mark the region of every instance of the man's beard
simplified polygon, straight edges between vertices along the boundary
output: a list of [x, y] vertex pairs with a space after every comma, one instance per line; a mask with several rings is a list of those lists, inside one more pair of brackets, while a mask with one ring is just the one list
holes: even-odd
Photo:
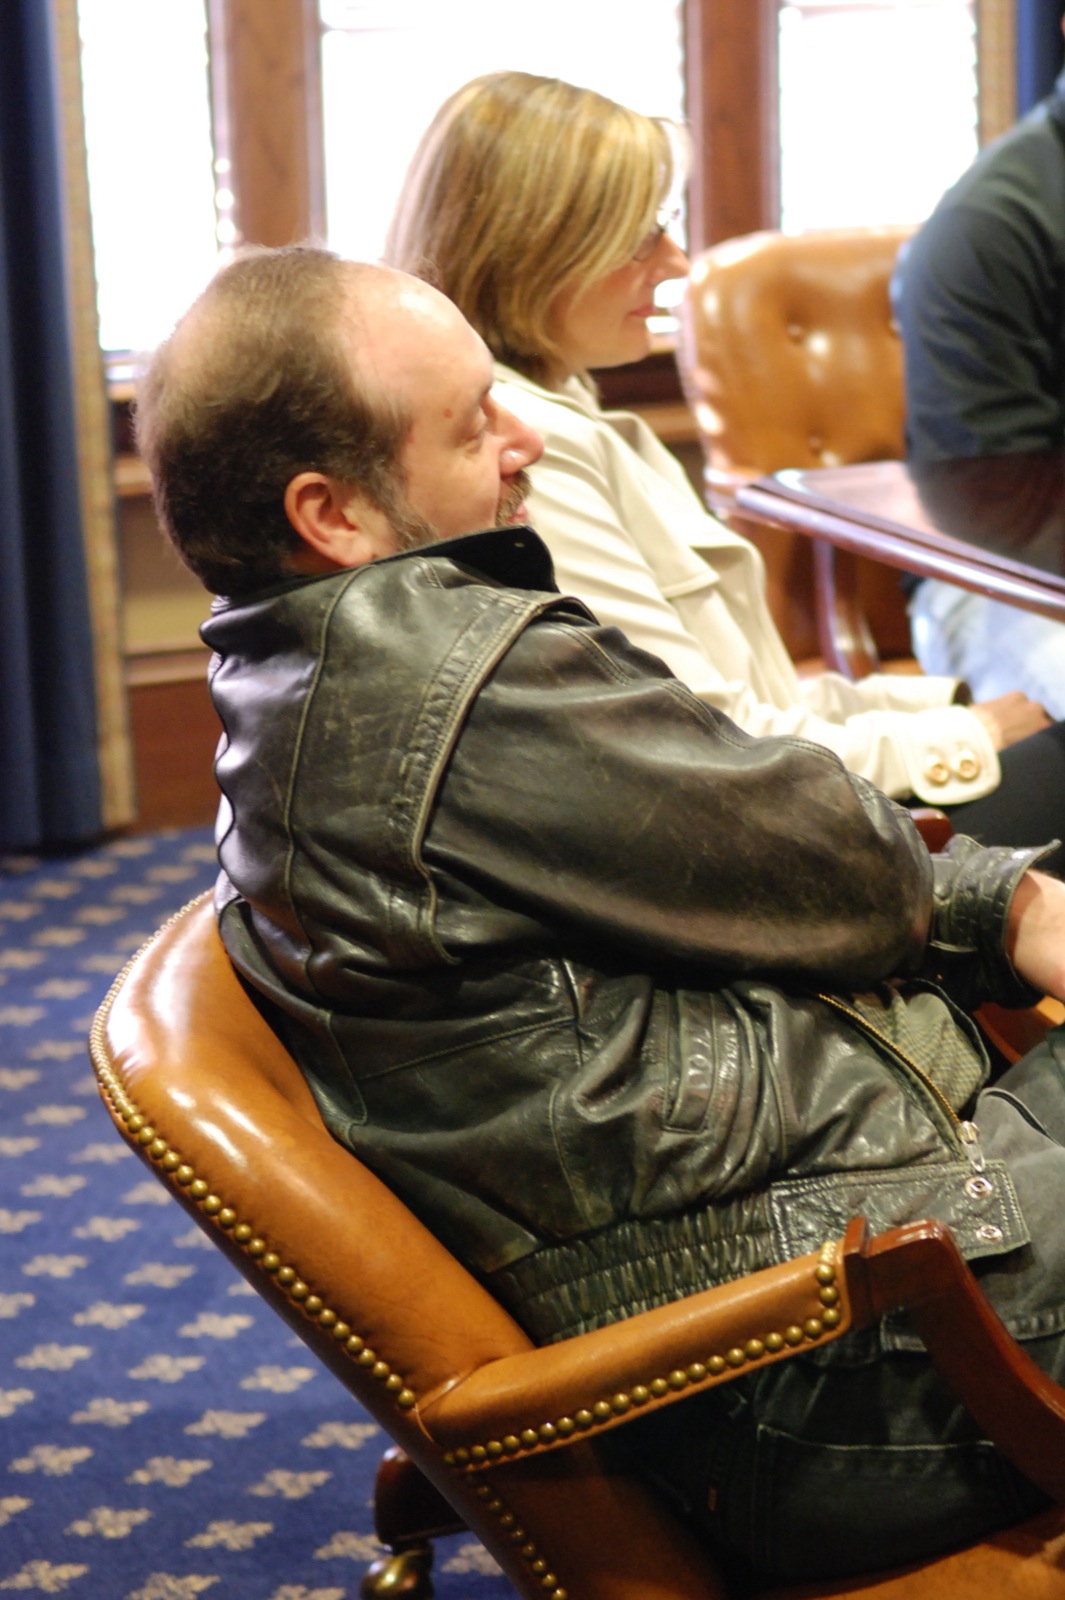
[[389, 522], [394, 538], [397, 553], [403, 553], [426, 547], [438, 541], [439, 535], [434, 526], [428, 521], [409, 512], [405, 508], [397, 507], [389, 511]]
[[522, 506], [530, 491], [531, 487], [529, 476], [525, 471], [521, 471], [514, 478], [501, 498], [496, 512], [496, 527], [506, 527]]
[[[388, 508], [388, 515], [398, 554], [422, 548], [439, 541], [440, 535], [433, 524], [411, 512], [404, 502]], [[494, 527], [508, 526], [530, 492], [531, 485], [527, 472], [521, 471], [513, 478], [501, 497], [497, 506]]]

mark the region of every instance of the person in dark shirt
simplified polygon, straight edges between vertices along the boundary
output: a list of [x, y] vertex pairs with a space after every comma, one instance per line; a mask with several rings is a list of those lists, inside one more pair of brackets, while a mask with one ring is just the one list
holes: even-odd
[[[985, 148], [901, 253], [892, 287], [905, 356], [908, 458], [915, 461], [1056, 451], [1065, 448], [1065, 73], [1049, 96], [1000, 139]], [[917, 584], [910, 605], [914, 650], [927, 672], [957, 674], [981, 700], [1020, 688], [1058, 720], [1065, 716], [1065, 625], [932, 578]]]

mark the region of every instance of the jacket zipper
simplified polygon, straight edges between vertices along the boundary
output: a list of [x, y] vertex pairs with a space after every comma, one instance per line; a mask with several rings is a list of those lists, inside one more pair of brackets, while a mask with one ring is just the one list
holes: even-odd
[[940, 1089], [922, 1068], [860, 1012], [836, 996], [818, 991], [817, 998], [858, 1026], [861, 1030], [875, 1038], [910, 1071], [926, 1089], [942, 1112], [958, 1141], [975, 1177], [981, 1179], [985, 1169], [985, 1160], [980, 1144], [979, 1130], [972, 1121], [960, 1119]]

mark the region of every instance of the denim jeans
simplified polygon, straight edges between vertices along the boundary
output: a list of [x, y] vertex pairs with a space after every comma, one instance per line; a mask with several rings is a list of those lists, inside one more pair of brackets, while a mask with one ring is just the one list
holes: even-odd
[[[710, 1544], [724, 1569], [737, 1586], [820, 1580], [856, 1575], [929, 1559], [1030, 1516], [1047, 1504], [1046, 1498], [986, 1441], [922, 1354], [877, 1352], [875, 1332], [846, 1336], [822, 1353], [832, 1361], [802, 1356], [646, 1417], [604, 1440], [611, 1455], [656, 1484]], [[1059, 1377], [1062, 1340], [1026, 1343], [1026, 1348]]]
[[917, 586], [909, 606], [912, 641], [916, 657], [926, 672], [964, 678], [979, 702], [1019, 688], [1043, 705], [1053, 720], [1065, 718], [1065, 624], [936, 580], [926, 578]]

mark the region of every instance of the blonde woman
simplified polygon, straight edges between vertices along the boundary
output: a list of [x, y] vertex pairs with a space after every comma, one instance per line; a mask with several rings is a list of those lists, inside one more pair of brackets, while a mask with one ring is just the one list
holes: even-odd
[[649, 321], [658, 284], [687, 274], [688, 261], [667, 230], [682, 141], [667, 123], [631, 111], [589, 90], [519, 72], [500, 72], [473, 80], [445, 101], [423, 138], [406, 178], [385, 251], [389, 263], [427, 279], [453, 298], [496, 356], [496, 398], [544, 437], [545, 454], [532, 473], [529, 519], [552, 551], [559, 586], [662, 660], [700, 697], [753, 734], [787, 734], [818, 741], [892, 796], [945, 806], [959, 827], [990, 842], [1034, 843], [1065, 834], [1065, 735], [1020, 693], [973, 708], [955, 679], [877, 675], [854, 685], [832, 672], [800, 681], [767, 608], [762, 562], [755, 548], [707, 514], [678, 463], [637, 416], [601, 410], [587, 372], [638, 360], [650, 347]]

